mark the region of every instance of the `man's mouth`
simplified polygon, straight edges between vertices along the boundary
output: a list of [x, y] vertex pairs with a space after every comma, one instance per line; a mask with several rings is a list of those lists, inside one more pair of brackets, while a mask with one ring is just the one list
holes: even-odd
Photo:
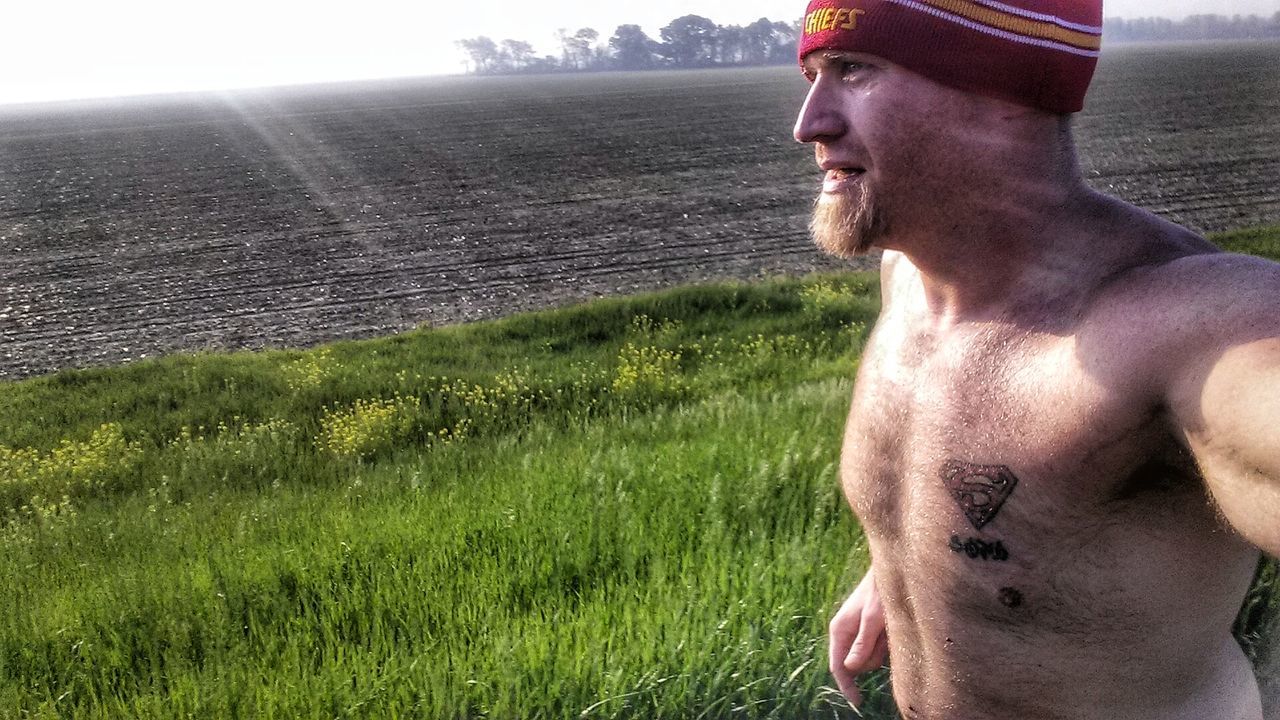
[[855, 167], [830, 168], [826, 173], [823, 185], [824, 192], [838, 192], [861, 179], [865, 172], [865, 168]]

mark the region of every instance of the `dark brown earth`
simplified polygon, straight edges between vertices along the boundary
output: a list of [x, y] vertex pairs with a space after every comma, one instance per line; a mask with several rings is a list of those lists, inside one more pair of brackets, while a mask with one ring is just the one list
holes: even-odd
[[[841, 267], [812, 250], [803, 226], [819, 180], [810, 151], [790, 140], [790, 127], [807, 85], [792, 67], [690, 72], [507, 78], [450, 78], [0, 109], [0, 377], [14, 378], [71, 367], [113, 363], [180, 350], [295, 346], [503, 315], [522, 310], [712, 278], [743, 278]], [[1078, 130], [1087, 173], [1094, 185], [1203, 232], [1280, 221], [1280, 44], [1124, 46], [1107, 52]]]

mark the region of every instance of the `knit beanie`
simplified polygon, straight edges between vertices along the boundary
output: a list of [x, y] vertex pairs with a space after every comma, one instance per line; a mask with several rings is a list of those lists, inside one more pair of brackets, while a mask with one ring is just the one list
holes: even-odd
[[849, 50], [877, 56], [945, 85], [968, 92], [991, 96], [1055, 113], [1069, 113], [1081, 110], [1101, 48], [1102, 0], [848, 0], [810, 0], [804, 19], [799, 47], [800, 62], [813, 50]]

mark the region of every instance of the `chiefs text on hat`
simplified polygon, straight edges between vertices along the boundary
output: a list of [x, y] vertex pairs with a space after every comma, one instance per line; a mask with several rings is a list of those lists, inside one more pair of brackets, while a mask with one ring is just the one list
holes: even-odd
[[805, 19], [804, 30], [805, 35], [836, 29], [847, 30], [853, 30], [857, 28], [859, 16], [866, 13], [864, 9], [826, 7], [818, 9], [808, 14]]

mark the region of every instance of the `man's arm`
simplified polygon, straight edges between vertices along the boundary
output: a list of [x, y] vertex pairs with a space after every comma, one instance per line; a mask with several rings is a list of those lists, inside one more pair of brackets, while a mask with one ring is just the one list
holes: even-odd
[[1200, 287], [1176, 313], [1183, 341], [1167, 349], [1171, 359], [1167, 404], [1199, 466], [1212, 497], [1227, 522], [1244, 538], [1272, 556], [1280, 556], [1280, 265], [1252, 258], [1218, 256], [1213, 266], [1205, 270]]
[[[1216, 255], [1188, 259], [1192, 269], [1166, 284], [1174, 290], [1151, 304], [1165, 308], [1164, 328], [1169, 331], [1152, 365], [1156, 375], [1164, 380], [1165, 402], [1173, 422], [1195, 457], [1209, 491], [1225, 520], [1246, 540], [1275, 557], [1280, 557], [1280, 265], [1251, 257]], [[1278, 617], [1267, 631], [1264, 653], [1257, 668], [1264, 720], [1280, 720], [1280, 621]]]
[[1181, 399], [1174, 411], [1182, 422], [1187, 441], [1199, 465], [1214, 500], [1226, 520], [1245, 539], [1273, 556], [1280, 556], [1280, 338], [1269, 338], [1227, 348], [1205, 373], [1203, 382], [1192, 382], [1180, 392]]

